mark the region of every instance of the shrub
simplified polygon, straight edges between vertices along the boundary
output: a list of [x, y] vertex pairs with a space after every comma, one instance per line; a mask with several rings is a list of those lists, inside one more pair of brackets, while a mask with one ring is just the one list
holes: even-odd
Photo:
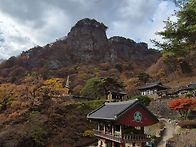
[[191, 66], [185, 61], [182, 61], [180, 64], [181, 69], [183, 73], [188, 73], [192, 72]]
[[84, 137], [93, 137], [94, 135], [94, 134], [93, 130], [85, 130], [85, 132], [83, 134]]
[[122, 72], [123, 70], [122, 65], [118, 64], [116, 64], [115, 67], [119, 72]]
[[188, 93], [184, 96], [187, 97], [193, 97], [193, 94], [192, 93]]
[[138, 99], [140, 102], [141, 103], [146, 106], [148, 106], [149, 105], [151, 101], [150, 98], [146, 96], [137, 95], [130, 98], [133, 99]]
[[11, 97], [7, 96], [6, 96], [0, 99], [0, 111], [6, 110], [8, 106], [10, 106], [12, 102], [12, 101]]
[[196, 120], [183, 120], [185, 121], [181, 121], [177, 124], [181, 127], [184, 128], [196, 128]]
[[84, 110], [89, 109], [93, 110], [99, 107], [104, 104], [105, 100], [92, 100], [90, 101], [86, 101], [78, 103], [76, 108], [79, 110]]
[[177, 98], [179, 99], [174, 99], [169, 102], [168, 104], [169, 108], [173, 110], [178, 111], [182, 118], [187, 118], [188, 114], [192, 108], [196, 107], [196, 99], [194, 98]]
[[38, 117], [40, 114], [40, 112], [36, 111], [32, 111], [31, 113], [30, 111], [29, 118], [30, 121], [35, 121]]
[[46, 139], [47, 132], [41, 127], [40, 126], [36, 128], [35, 128], [32, 133], [31, 136], [33, 140], [34, 140], [36, 144], [40, 146], [44, 146], [45, 145], [47, 140]]

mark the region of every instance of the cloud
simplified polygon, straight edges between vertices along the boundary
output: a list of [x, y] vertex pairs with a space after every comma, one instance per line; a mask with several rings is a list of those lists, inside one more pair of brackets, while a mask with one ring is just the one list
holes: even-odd
[[129, 18], [130, 20], [134, 20], [135, 22], [139, 21], [139, 22], [144, 20], [147, 19], [153, 15], [155, 10], [156, 10], [156, 7], [159, 3], [159, 1], [155, 0], [145, 0], [147, 1], [141, 0], [128, 0], [123, 2], [119, 10], [121, 16], [126, 19]]
[[9, 18], [5, 17], [5, 15], [0, 14], [0, 50], [0, 59], [6, 59], [10, 57], [10, 56], [17, 55], [23, 51], [29, 49], [26, 47], [33, 47], [35, 44], [27, 35], [18, 28], [17, 27]]
[[[36, 44], [43, 45], [55, 41], [56, 39], [66, 35], [70, 31], [71, 27], [79, 20], [87, 17], [94, 18], [102, 22], [109, 27], [107, 33], [109, 37], [117, 35], [128, 37], [137, 41], [144, 41], [150, 43], [151, 47], [150, 38], [160, 38], [154, 35], [155, 32], [161, 30], [164, 25], [162, 21], [171, 15], [176, 7], [171, 1], [161, 0], [106, 0], [37, 0], [19, 0], [15, 1], [11, 0], [0, 0], [0, 21], [6, 24], [6, 31], [14, 29], [15, 34], [8, 33], [3, 30], [3, 38], [0, 33], [2, 39], [4, 39], [4, 45], [1, 45], [0, 54], [3, 54], [6, 57], [17, 54], [26, 48], [26, 49]], [[0, 55], [0, 59], [2, 56]]]
[[163, 1], [151, 0], [147, 0], [148, 3], [142, 3], [142, 0], [137, 0], [139, 1], [139, 5], [138, 6], [134, 8], [133, 6], [136, 2], [136, 0], [129, 0], [129, 3], [126, 4], [126, 9], [122, 10], [123, 6], [120, 11], [123, 15], [122, 19], [116, 20], [118, 21], [113, 21], [111, 25], [111, 29], [109, 30], [109, 34], [114, 35], [114, 34], [121, 35], [121, 34], [126, 37], [131, 38], [139, 42], [147, 42], [149, 45], [149, 47], [154, 47], [150, 40], [150, 39], [154, 39], [161, 40], [160, 36], [154, 34], [158, 31], [164, 30], [163, 29], [165, 25], [163, 21], [165, 20], [173, 14], [176, 8], [175, 4], [174, 4], [169, 1]]

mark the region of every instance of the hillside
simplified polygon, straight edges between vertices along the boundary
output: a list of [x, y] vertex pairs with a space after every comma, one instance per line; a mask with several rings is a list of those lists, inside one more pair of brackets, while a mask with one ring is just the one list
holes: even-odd
[[[86, 101], [81, 102], [66, 100], [58, 99], [58, 101], [53, 101], [51, 98], [43, 100], [39, 105], [27, 106], [22, 106], [17, 108], [17, 110], [13, 109], [14, 106], [10, 107], [3, 111], [1, 109], [0, 118], [0, 146], [6, 147], [15, 146], [28, 146], [32, 147], [39, 146], [37, 147], [46, 146], [57, 146], [61, 147], [65, 146], [67, 147], [78, 146], [82, 146], [87, 144], [95, 140], [95, 138], [85, 135], [85, 131], [92, 130], [94, 124], [89, 122], [86, 118], [86, 115], [91, 111], [102, 104], [105, 101], [92, 101], [84, 102]], [[25, 104], [30, 104], [28, 100], [26, 100]], [[19, 99], [17, 103], [22, 103]], [[16, 100], [15, 105], [16, 107]]]
[[124, 77], [125, 80], [138, 73], [145, 70], [158, 60], [160, 56], [159, 50], [148, 49], [148, 45], [145, 43], [137, 43], [130, 39], [122, 37], [116, 36], [112, 37], [108, 39], [106, 35], [106, 31], [107, 27], [102, 23], [95, 21], [97, 20], [87, 18], [79, 21], [73, 26], [67, 36], [60, 39], [52, 43], [42, 47], [40, 46], [35, 47], [24, 52], [17, 57], [12, 57], [0, 65], [0, 83], [9, 82], [16, 83], [20, 81], [26, 76], [33, 73], [39, 74], [42, 78], [47, 79], [53, 77], [60, 77], [64, 78], [68, 75], [70, 75], [72, 81], [73, 89], [80, 85], [84, 84], [84, 81], [94, 76], [107, 76]]
[[124, 86], [126, 87], [131, 77], [136, 77], [137, 73], [145, 70], [158, 60], [160, 56], [159, 51], [148, 49], [147, 43], [136, 43], [135, 41], [123, 37], [115, 36], [108, 39], [106, 35], [106, 31], [107, 27], [102, 23], [100, 23], [93, 19], [84, 19], [77, 22], [71, 29], [67, 36], [45, 46], [38, 46], [22, 53], [17, 57], [12, 57], [0, 64], [0, 146], [10, 147], [11, 146], [81, 146], [94, 140], [94, 138], [90, 137], [88, 131], [92, 129], [94, 123], [89, 123], [86, 119], [86, 114], [102, 104], [103, 100], [86, 101], [83, 99], [74, 99], [62, 96], [66, 93], [65, 84], [66, 77], [69, 75], [71, 83], [72, 94], [79, 95], [81, 90], [88, 79], [92, 77], [111, 77], [124, 81]]
[[166, 83], [168, 83], [168, 86], [175, 87], [177, 87], [185, 85], [191, 82], [194, 82], [196, 78], [196, 57], [195, 59], [196, 54], [196, 50], [193, 50], [184, 57], [175, 58], [175, 57], [166, 58], [162, 57], [154, 64], [145, 71], [155, 79], [158, 79]]
[[[185, 62], [189, 64], [193, 72], [187, 73], [176, 74], [180, 66], [175, 66], [182, 61], [175, 59], [166, 63], [159, 51], [148, 48], [147, 43], [137, 43], [130, 39], [118, 36], [115, 36], [108, 39], [106, 35], [106, 31], [107, 27], [103, 24], [93, 19], [86, 18], [79, 21], [73, 26], [67, 36], [45, 46], [38, 46], [22, 53], [17, 57], [12, 57], [0, 64], [0, 146], [8, 147], [13, 146], [79, 146], [87, 144], [95, 140], [91, 133], [95, 123], [91, 123], [85, 118], [89, 112], [103, 104], [105, 100], [95, 100], [87, 101], [81, 98], [76, 99], [63, 95], [67, 92], [65, 86], [66, 78], [69, 74], [71, 89], [73, 95], [79, 95], [87, 80], [93, 77], [110, 77], [123, 82], [125, 90], [128, 94], [134, 94], [136, 87], [142, 82], [138, 80], [138, 73], [142, 72], [146, 72], [150, 74], [150, 80], [161, 80], [170, 85], [174, 86], [178, 85], [181, 77], [185, 76], [184, 79], [188, 82], [195, 79], [194, 77], [195, 61], [193, 53], [191, 58], [186, 58]], [[169, 77], [175, 74], [180, 76], [173, 78]]]
[[[71, 83], [71, 87], [73, 94], [79, 95], [82, 88], [87, 80], [93, 77], [110, 77], [121, 80], [124, 84], [126, 92], [129, 94], [135, 92], [136, 87], [142, 84], [138, 79], [137, 74], [144, 71], [150, 75], [150, 80], [153, 81], [159, 80], [165, 83], [176, 83], [176, 85], [168, 84], [168, 86], [177, 87], [192, 82], [196, 76], [196, 70], [195, 52], [194, 50], [184, 58], [168, 58], [162, 57], [159, 51], [153, 49], [149, 49], [147, 43], [137, 43], [131, 39], [118, 36], [107, 38], [106, 31], [108, 28], [104, 24], [92, 19], [86, 18], [79, 21], [71, 28], [69, 33], [64, 37], [42, 47], [38, 46], [21, 53], [18, 57], [12, 57], [0, 64], [0, 83], [6, 83], [23, 84], [27, 78], [37, 78], [45, 80], [53, 78], [60, 78], [65, 79], [69, 74]], [[182, 84], [177, 84], [180, 79], [182, 80]], [[183, 82], [182, 79], [188, 79]]]

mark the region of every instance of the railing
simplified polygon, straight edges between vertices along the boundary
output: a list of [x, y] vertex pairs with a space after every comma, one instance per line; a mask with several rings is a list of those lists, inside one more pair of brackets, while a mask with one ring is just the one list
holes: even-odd
[[94, 135], [98, 137], [104, 138], [110, 140], [120, 143], [123, 141], [121, 136], [117, 135], [116, 136], [108, 133], [104, 133], [103, 131], [94, 130]]
[[135, 134], [123, 135], [123, 137], [122, 137], [118, 135], [113, 135], [108, 133], [104, 133], [103, 131], [94, 130], [94, 135], [98, 137], [104, 138], [110, 140], [120, 143], [125, 142], [145, 142], [150, 140], [151, 139], [144, 134]]
[[132, 134], [130, 135], [125, 135], [123, 136], [123, 140], [126, 142], [145, 142], [150, 140], [151, 139], [144, 134]]

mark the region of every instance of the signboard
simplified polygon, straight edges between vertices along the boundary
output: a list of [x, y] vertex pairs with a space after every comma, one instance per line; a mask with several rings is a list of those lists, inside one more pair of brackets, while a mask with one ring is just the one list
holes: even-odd
[[137, 110], [134, 114], [134, 121], [139, 122], [141, 122], [142, 118], [142, 114], [138, 111]]

